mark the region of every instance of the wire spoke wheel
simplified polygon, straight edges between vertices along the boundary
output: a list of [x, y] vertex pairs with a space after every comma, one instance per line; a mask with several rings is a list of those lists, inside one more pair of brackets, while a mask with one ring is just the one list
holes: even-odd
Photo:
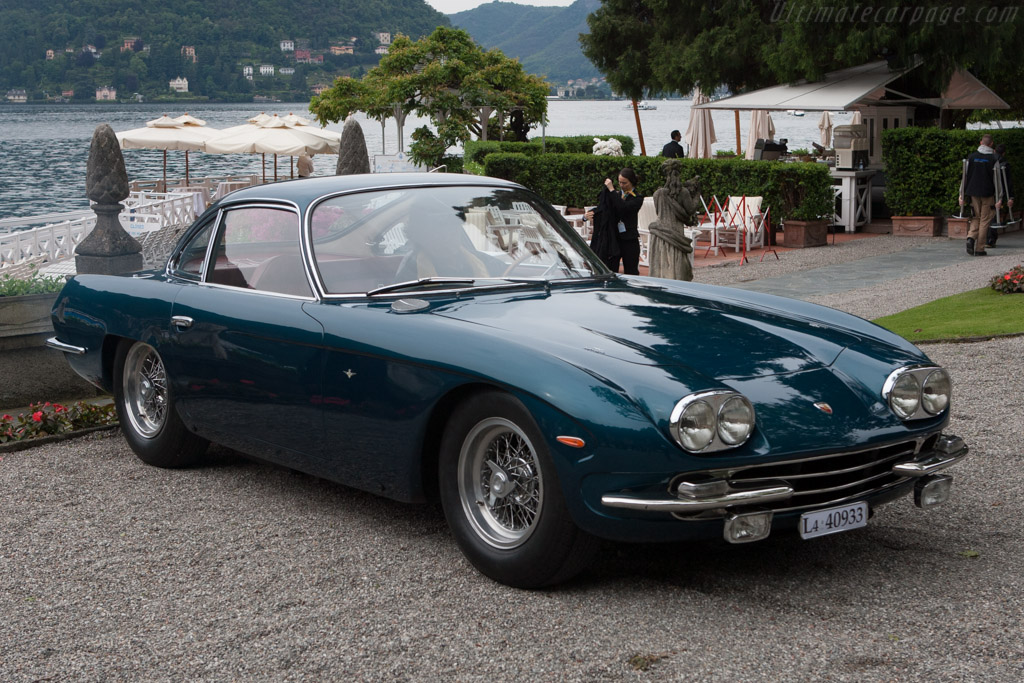
[[525, 543], [537, 527], [543, 503], [543, 488], [541, 470], [535, 449], [527, 435], [514, 423], [504, 418], [492, 417], [480, 422], [470, 430], [463, 442], [459, 457], [458, 470], [459, 493], [464, 513], [479, 536], [491, 546], [503, 549], [515, 548]]
[[157, 435], [163, 428], [167, 421], [168, 399], [167, 378], [162, 360], [154, 348], [146, 344], [138, 343], [133, 346], [126, 357], [122, 379], [122, 384], [124, 407], [132, 427], [140, 436], [151, 438]]

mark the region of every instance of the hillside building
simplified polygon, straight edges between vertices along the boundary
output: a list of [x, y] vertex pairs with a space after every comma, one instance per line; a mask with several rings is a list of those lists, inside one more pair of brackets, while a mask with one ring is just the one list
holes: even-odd
[[174, 91], [180, 93], [187, 93], [189, 90], [189, 86], [187, 78], [179, 77], [170, 81], [169, 82], [169, 88]]
[[183, 45], [181, 48], [181, 55], [186, 59], [191, 59], [193, 64], [197, 63], [197, 57], [196, 52], [194, 46], [189, 46]]
[[95, 90], [95, 99], [98, 101], [117, 101], [117, 90], [109, 86], [103, 86]]
[[377, 32], [376, 34], [378, 41], [380, 45], [390, 45], [392, 41], [390, 32]]
[[354, 54], [354, 46], [349, 44], [350, 45], [331, 45], [329, 49], [332, 55], [337, 55]]
[[274, 65], [266, 64], [262, 64], [260, 67], [260, 76], [275, 76], [275, 69]]
[[7, 92], [6, 98], [9, 102], [16, 103], [27, 103], [27, 92], [23, 89], [12, 89]]
[[295, 49], [295, 44], [293, 40], [287, 39], [280, 41], [280, 50], [283, 52], [293, 52]]
[[56, 57], [55, 56], [54, 50], [50, 49], [49, 48], [46, 52], [46, 60], [52, 60]]
[[279, 69], [279, 74], [287, 76], [289, 75], [293, 75], [296, 71], [294, 67], [283, 67]]

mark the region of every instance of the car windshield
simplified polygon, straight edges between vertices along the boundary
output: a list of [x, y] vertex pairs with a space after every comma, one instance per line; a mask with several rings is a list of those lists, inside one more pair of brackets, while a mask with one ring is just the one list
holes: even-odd
[[548, 203], [522, 189], [473, 186], [448, 186], [393, 189], [349, 194], [325, 200], [312, 209], [308, 223], [314, 260], [327, 294], [378, 293], [438, 287], [438, 283], [459, 281], [460, 287], [574, 280], [609, 275], [609, 271]]

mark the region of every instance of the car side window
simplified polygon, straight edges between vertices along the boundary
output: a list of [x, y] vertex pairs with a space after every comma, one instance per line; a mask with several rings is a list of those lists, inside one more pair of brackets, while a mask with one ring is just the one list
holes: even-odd
[[299, 222], [295, 212], [269, 207], [245, 207], [225, 211], [214, 247], [214, 255], [207, 281], [216, 284], [307, 297], [311, 297], [312, 293], [306, 277], [299, 246]]
[[176, 273], [194, 279], [201, 279], [204, 269], [206, 256], [213, 228], [216, 223], [215, 219], [211, 219], [208, 224], [193, 237], [182, 250], [177, 259], [174, 269]]

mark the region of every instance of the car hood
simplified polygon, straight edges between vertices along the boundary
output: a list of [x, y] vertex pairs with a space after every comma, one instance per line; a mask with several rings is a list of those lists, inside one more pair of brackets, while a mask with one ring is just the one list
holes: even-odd
[[505, 336], [529, 338], [529, 342], [586, 369], [600, 364], [600, 358], [611, 358], [643, 366], [685, 366], [707, 377], [722, 380], [800, 372], [830, 366], [844, 349], [864, 340], [864, 334], [836, 325], [836, 320], [822, 322], [803, 312], [786, 311], [787, 306], [806, 308], [866, 325], [863, 321], [832, 310], [786, 299], [719, 287], [659, 285], [660, 280], [613, 281], [604, 287], [552, 287], [550, 292], [494, 297], [469, 298], [433, 310], [435, 314], [500, 330]]

